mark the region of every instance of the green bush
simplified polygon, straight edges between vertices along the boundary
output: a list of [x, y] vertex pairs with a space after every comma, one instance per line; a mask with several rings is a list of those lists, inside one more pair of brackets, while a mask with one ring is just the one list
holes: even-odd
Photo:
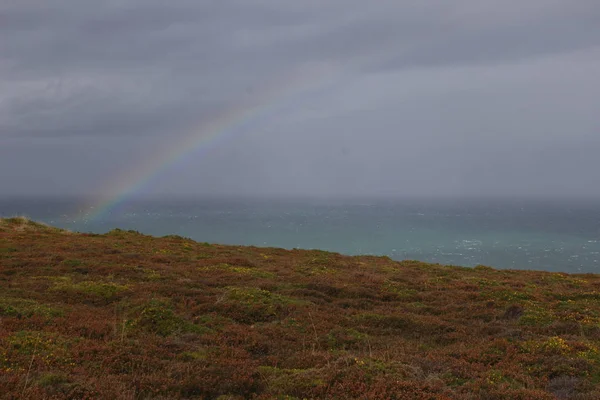
[[169, 336], [178, 333], [193, 333], [202, 334], [211, 330], [205, 327], [193, 324], [175, 313], [172, 306], [165, 301], [154, 299], [135, 309], [133, 314], [135, 317], [130, 321], [129, 326], [135, 330], [143, 331], [161, 336]]
[[0, 297], [0, 315], [15, 317], [31, 317], [35, 315], [47, 317], [63, 316], [63, 311], [57, 308], [51, 307], [37, 302], [33, 300], [7, 297]]
[[51, 290], [69, 293], [75, 293], [94, 296], [105, 299], [112, 299], [122, 292], [128, 290], [127, 286], [109, 282], [85, 281], [74, 283], [70, 277], [62, 277], [58, 278], [55, 278], [55, 282]]

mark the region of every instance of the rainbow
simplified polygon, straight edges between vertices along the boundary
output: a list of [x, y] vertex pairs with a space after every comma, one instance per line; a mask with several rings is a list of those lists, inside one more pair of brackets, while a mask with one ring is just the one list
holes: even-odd
[[117, 177], [112, 177], [107, 184], [102, 187], [101, 195], [79, 212], [79, 218], [88, 221], [99, 219], [150, 185], [162, 173], [193, 154], [210, 151], [222, 143], [246, 132], [248, 126], [264, 121], [270, 116], [279, 113], [319, 90], [328, 87], [335, 71], [326, 64], [316, 64], [311, 66], [305, 65], [282, 76], [271, 80], [260, 90], [249, 99], [241, 102], [207, 120], [203, 120], [166, 148], [162, 148], [155, 154], [150, 154], [140, 163]]

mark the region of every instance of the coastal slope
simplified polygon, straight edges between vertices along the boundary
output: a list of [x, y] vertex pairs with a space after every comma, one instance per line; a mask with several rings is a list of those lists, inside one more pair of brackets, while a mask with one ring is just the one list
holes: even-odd
[[375, 399], [600, 399], [600, 276], [530, 271], [498, 270], [484, 266], [472, 268], [437, 265], [371, 256], [346, 256], [318, 250], [289, 250], [199, 243], [179, 236], [152, 237], [133, 231], [114, 230], [104, 234], [73, 233], [21, 218], [0, 219], [0, 397], [8, 399], [74, 398], [103, 399], [245, 399], [364, 398]]

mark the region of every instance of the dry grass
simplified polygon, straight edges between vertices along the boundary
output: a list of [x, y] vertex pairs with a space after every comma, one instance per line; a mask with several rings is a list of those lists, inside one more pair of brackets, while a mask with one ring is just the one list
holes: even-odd
[[72, 233], [69, 231], [53, 227], [52, 227], [42, 222], [37, 222], [30, 219], [24, 216], [14, 216], [16, 217], [4, 218], [0, 218], [0, 232], [39, 232], [52, 231], [56, 232], [59, 231], [65, 233]]
[[426, 264], [414, 261], [395, 262], [385, 257], [349, 257], [327, 252], [212, 245], [174, 236], [155, 238], [130, 231], [114, 230], [104, 235], [73, 234], [19, 217], [0, 220], [0, 399], [132, 399], [219, 398], [298, 399], [309, 398], [436, 399], [600, 399], [600, 277], [594, 274], [578, 275], [530, 271], [503, 271], [481, 266], [473, 269]]

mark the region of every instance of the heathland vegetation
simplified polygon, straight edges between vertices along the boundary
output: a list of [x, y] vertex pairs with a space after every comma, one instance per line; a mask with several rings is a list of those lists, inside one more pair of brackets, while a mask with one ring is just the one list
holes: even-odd
[[131, 231], [115, 230], [105, 234], [72, 233], [20, 218], [0, 219], [0, 397], [7, 399], [161, 399], [193, 398], [210, 399], [321, 399], [600, 399], [600, 276], [530, 271], [498, 270], [483, 266], [472, 268], [436, 265], [371, 256], [350, 257], [322, 251], [230, 246], [202, 243], [176, 236], [157, 238]]

